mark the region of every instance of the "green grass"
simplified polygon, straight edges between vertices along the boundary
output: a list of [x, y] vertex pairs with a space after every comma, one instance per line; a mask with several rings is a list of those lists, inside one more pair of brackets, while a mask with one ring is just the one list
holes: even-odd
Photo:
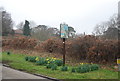
[[93, 71], [86, 73], [71, 73], [71, 70], [72, 66], [69, 66], [69, 71], [64, 72], [59, 69], [62, 67], [58, 67], [58, 70], [54, 70], [56, 71], [50, 69], [46, 69], [46, 66], [38, 66], [34, 64], [36, 63], [33, 63], [25, 61], [25, 59], [24, 59], [26, 55], [22, 54], [14, 54], [8, 55], [4, 52], [3, 54], [2, 52], [2, 58], [3, 62], [7, 63], [13, 68], [25, 71], [31, 73], [35, 73], [44, 75], [55, 78], [60, 79], [118, 79], [118, 72], [111, 71], [106, 69], [101, 69], [94, 71]]
[[0, 62], [2, 62], [2, 53], [0, 51]]

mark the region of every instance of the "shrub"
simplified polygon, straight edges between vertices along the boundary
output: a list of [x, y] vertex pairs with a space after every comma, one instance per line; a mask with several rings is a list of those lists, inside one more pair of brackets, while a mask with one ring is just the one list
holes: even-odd
[[52, 38], [50, 39], [49, 39], [42, 43], [43, 50], [51, 53], [55, 52], [60, 53], [62, 52], [62, 41], [60, 39], [56, 38]]
[[87, 70], [85, 71], [88, 72], [90, 71], [90, 64], [85, 64], [81, 67], [83, 67]]
[[84, 64], [79, 66], [78, 66], [76, 70], [78, 73], [82, 73], [89, 72], [91, 69], [90, 65], [91, 66], [90, 64]]
[[76, 69], [74, 68], [72, 68], [71, 72], [76, 72]]
[[7, 55], [10, 55], [12, 53], [8, 52], [7, 51]]
[[46, 67], [47, 68], [49, 69], [50, 68], [54, 65], [52, 64], [47, 64]]
[[54, 63], [58, 66], [59, 66], [63, 65], [63, 61], [61, 60], [55, 60]]
[[98, 70], [99, 69], [99, 65], [95, 64], [92, 64], [90, 67], [91, 71]]
[[57, 65], [55, 64], [53, 64], [51, 68], [53, 70], [57, 70]]
[[45, 61], [41, 60], [37, 61], [36, 60], [36, 65], [44, 65], [45, 63]]
[[35, 58], [36, 60], [36, 57], [34, 57], [30, 56], [29, 58], [28, 56], [28, 61], [32, 62], [36, 62]]
[[67, 66], [63, 66], [61, 69], [61, 71], [68, 71], [68, 67]]
[[[66, 42], [66, 55], [71, 56], [73, 58], [80, 59], [80, 60], [84, 59], [83, 60], [87, 59], [89, 62], [104, 63], [104, 64], [109, 63], [116, 62], [116, 60], [120, 55], [118, 49], [120, 41], [116, 40], [111, 40], [107, 39], [107, 40], [101, 38], [101, 40], [99, 37], [91, 35], [84, 35], [86, 36], [82, 36], [77, 38], [71, 39], [73, 40], [68, 39]], [[7, 39], [2, 39], [2, 47], [6, 48], [7, 49], [13, 48], [18, 49], [16, 48], [21, 49], [30, 49], [39, 51], [43, 51], [52, 53], [54, 52], [58, 54], [62, 53], [63, 51], [63, 47], [62, 40], [57, 38], [52, 38], [47, 40], [43, 42], [39, 42], [39, 41], [29, 37], [19, 36], [21, 37], [15, 37]]]
[[86, 67], [82, 66], [80, 66], [75, 70], [79, 73], [83, 73], [87, 72]]
[[95, 64], [84, 64], [82, 65], [81, 65], [76, 68], [76, 72], [81, 73], [83, 73], [91, 71], [98, 70], [99, 69], [99, 65]]
[[29, 57], [27, 56], [26, 55], [25, 60], [28, 61]]
[[42, 65], [47, 64], [47, 60], [46, 62], [45, 58], [41, 58], [37, 61], [36, 62], [37, 65]]
[[118, 44], [117, 46], [118, 42], [119, 41], [111, 40], [113, 41], [109, 40], [97, 40], [95, 45], [89, 48], [88, 52], [87, 55], [88, 53], [87, 57], [90, 62], [102, 63], [106, 64], [107, 63], [111, 63], [115, 62], [115, 59], [119, 56], [118, 53], [119, 55], [118, 50]]
[[3, 46], [9, 46], [10, 48], [14, 48], [17, 49], [15, 48], [22, 49], [33, 49], [37, 44], [37, 40], [34, 39], [29, 37], [21, 36], [19, 37], [15, 37], [8, 39], [10, 40], [5, 39], [7, 40], [3, 40]]

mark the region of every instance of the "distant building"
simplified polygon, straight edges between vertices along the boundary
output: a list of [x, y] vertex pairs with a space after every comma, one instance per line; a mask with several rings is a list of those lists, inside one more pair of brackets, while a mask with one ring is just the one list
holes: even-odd
[[15, 35], [23, 35], [23, 31], [19, 29], [15, 30], [13, 31], [15, 31]]

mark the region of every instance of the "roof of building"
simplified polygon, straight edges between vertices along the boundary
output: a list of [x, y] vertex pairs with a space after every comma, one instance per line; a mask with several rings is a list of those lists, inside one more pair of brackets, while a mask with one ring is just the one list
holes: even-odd
[[15, 34], [23, 34], [23, 31], [19, 29], [17, 29], [16, 31], [15, 29]]

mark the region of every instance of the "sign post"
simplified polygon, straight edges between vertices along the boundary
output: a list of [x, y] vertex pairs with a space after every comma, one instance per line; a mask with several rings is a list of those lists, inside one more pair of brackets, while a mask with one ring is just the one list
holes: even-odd
[[63, 66], [65, 66], [65, 56], [66, 52], [65, 47], [65, 41], [68, 37], [68, 25], [66, 24], [60, 24], [60, 35], [63, 40]]

